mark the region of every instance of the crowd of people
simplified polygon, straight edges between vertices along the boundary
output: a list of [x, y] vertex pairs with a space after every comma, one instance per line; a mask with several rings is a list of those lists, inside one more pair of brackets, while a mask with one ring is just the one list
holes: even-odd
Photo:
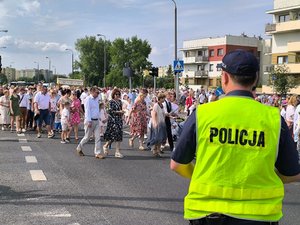
[[[0, 119], [1, 129], [19, 133], [31, 131], [37, 131], [37, 138], [42, 138], [42, 128], [46, 128], [48, 138], [52, 138], [56, 135], [60, 136], [61, 145], [71, 142], [79, 143], [79, 127], [83, 126], [85, 130], [83, 141], [77, 148], [79, 155], [83, 155], [82, 146], [92, 138], [95, 139], [95, 157], [104, 158], [108, 153], [113, 143], [115, 143], [115, 157], [120, 158], [125, 156], [121, 153], [124, 127], [128, 124], [130, 132], [129, 146], [134, 149], [137, 139], [139, 151], [151, 150], [155, 157], [161, 157], [167, 145], [172, 152], [174, 148], [173, 142], [178, 134], [177, 118], [186, 118], [196, 109], [197, 105], [214, 101], [221, 97], [222, 92], [213, 89], [208, 91], [203, 88], [195, 90], [185, 89], [180, 90], [180, 97], [176, 99], [176, 93], [172, 90], [158, 89], [155, 94], [152, 89], [136, 89], [131, 91], [127, 89], [93, 87], [89, 89], [77, 87], [67, 88], [47, 87], [40, 83], [34, 86], [22, 87], [6, 86], [0, 88]], [[281, 113], [294, 137], [295, 142], [299, 142], [300, 128], [300, 110], [299, 99], [294, 95], [284, 98], [277, 95], [256, 94], [254, 90], [253, 94], [258, 102], [280, 108]], [[95, 117], [87, 118], [90, 106], [98, 108], [99, 112]], [[87, 130], [86, 125], [91, 121], [98, 126]], [[96, 101], [87, 103], [90, 95]], [[104, 142], [101, 148], [101, 138]]]

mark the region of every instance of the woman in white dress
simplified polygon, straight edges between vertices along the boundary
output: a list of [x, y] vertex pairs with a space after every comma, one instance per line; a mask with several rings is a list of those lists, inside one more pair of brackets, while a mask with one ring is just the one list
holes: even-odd
[[165, 94], [161, 93], [159, 93], [157, 97], [158, 101], [159, 102], [155, 103], [151, 112], [151, 124], [150, 133], [148, 141], [148, 144], [152, 151], [154, 156], [157, 157], [161, 157], [160, 152], [160, 148], [162, 144], [166, 141], [167, 136], [165, 120], [165, 114], [162, 103], [165, 101]]
[[0, 97], [0, 123], [2, 126], [2, 130], [5, 130], [8, 126], [10, 123], [10, 118], [9, 114], [10, 106], [9, 91], [5, 89], [3, 93], [4, 95]]

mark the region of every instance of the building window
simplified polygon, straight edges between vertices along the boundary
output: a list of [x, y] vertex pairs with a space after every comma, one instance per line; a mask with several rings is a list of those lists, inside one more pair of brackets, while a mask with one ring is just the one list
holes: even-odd
[[189, 52], [187, 50], [185, 53], [185, 57], [189, 57]]
[[209, 79], [209, 86], [213, 86], [213, 79]]
[[209, 56], [212, 57], [214, 56], [214, 50], [213, 49], [209, 51]]
[[204, 71], [205, 67], [205, 65], [198, 65], [198, 71]]
[[277, 59], [277, 64], [287, 64], [288, 62], [288, 56], [278, 56]]
[[289, 14], [285, 15], [280, 15], [279, 18], [279, 23], [289, 21], [290, 19], [290, 18]]
[[217, 67], [217, 71], [221, 71], [222, 69], [219, 67]]
[[198, 51], [197, 55], [198, 53], [198, 56], [203, 56], [203, 51]]
[[224, 50], [222, 49], [218, 49], [217, 52], [218, 57], [219, 56], [223, 56], [224, 52]]
[[214, 64], [210, 64], [209, 67], [209, 71], [212, 72], [213, 70], [213, 68]]

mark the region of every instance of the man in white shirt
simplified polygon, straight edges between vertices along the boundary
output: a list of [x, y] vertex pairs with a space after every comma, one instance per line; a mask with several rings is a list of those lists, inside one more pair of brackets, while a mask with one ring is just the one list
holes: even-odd
[[90, 136], [94, 133], [95, 139], [95, 143], [94, 150], [95, 158], [99, 159], [103, 159], [105, 158], [101, 153], [101, 149], [100, 130], [100, 126], [99, 121], [100, 117], [99, 102], [99, 91], [96, 87], [92, 87], [90, 90], [90, 95], [86, 98], [84, 108], [85, 108], [85, 112], [84, 125], [85, 134], [83, 138], [80, 142], [76, 149], [77, 152], [79, 156], [84, 156], [84, 154], [82, 150], [85, 143], [86, 144], [89, 140]]
[[83, 110], [84, 112], [84, 108], [85, 100], [88, 96], [88, 89], [86, 88], [84, 88], [84, 90], [81, 94], [80, 96], [81, 104]]
[[44, 85], [39, 93], [38, 91], [36, 95], [34, 98], [34, 103], [35, 115], [39, 115], [39, 117], [37, 121], [37, 129], [38, 133], [37, 134], [37, 138], [40, 138], [41, 136], [41, 129], [43, 122], [47, 125], [46, 126], [48, 133], [48, 138], [52, 138], [54, 137], [54, 133], [51, 132], [50, 123], [50, 97], [47, 92], [47, 87], [45, 86]]

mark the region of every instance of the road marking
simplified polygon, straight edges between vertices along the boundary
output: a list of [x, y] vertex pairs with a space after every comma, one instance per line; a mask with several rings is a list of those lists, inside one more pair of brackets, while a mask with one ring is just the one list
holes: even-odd
[[25, 136], [25, 134], [23, 133], [19, 134], [16, 135], [19, 137]]
[[122, 131], [125, 133], [130, 135], [130, 132], [126, 131]]
[[32, 151], [31, 147], [29, 146], [21, 146], [22, 151], [27, 152]]
[[19, 143], [27, 143], [27, 139], [19, 139]]
[[32, 214], [33, 216], [48, 217], [66, 218], [71, 217], [71, 214], [64, 208], [60, 208], [62, 209], [57, 209], [50, 211], [34, 213]]
[[47, 179], [44, 174], [42, 170], [30, 170], [31, 177], [33, 181], [46, 181]]
[[37, 160], [35, 156], [25, 156], [25, 159], [27, 163], [37, 163]]

